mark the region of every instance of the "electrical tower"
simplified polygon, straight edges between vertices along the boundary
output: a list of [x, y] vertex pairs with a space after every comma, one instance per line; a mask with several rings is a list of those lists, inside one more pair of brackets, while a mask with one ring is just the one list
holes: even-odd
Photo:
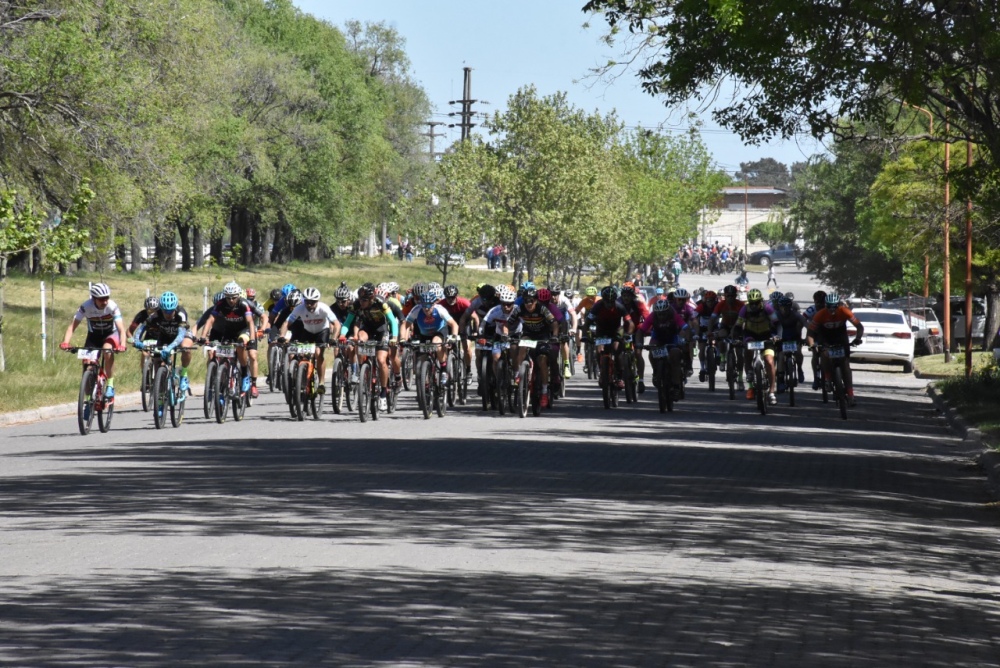
[[429, 138], [429, 161], [433, 162], [443, 153], [435, 151], [435, 137], [444, 137], [446, 133], [434, 133], [434, 127], [446, 124], [442, 122], [433, 121], [429, 121], [424, 124], [428, 126], [428, 132], [421, 135]]
[[471, 67], [464, 67], [464, 74], [463, 99], [450, 101], [449, 104], [461, 104], [461, 111], [448, 113], [452, 117], [459, 116], [461, 120], [457, 123], [449, 124], [449, 128], [459, 126], [461, 129], [461, 140], [464, 141], [470, 137], [471, 129], [476, 126], [471, 122], [473, 114], [472, 106], [477, 100], [471, 99]]

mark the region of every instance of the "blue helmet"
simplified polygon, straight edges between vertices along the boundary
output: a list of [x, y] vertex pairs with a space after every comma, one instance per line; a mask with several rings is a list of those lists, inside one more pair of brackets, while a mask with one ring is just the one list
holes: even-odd
[[533, 289], [536, 287], [533, 281], [528, 280], [523, 282], [520, 287], [521, 290], [524, 291], [531, 289]]
[[281, 290], [283, 297], [287, 297], [289, 293], [296, 289], [296, 285], [290, 283], [283, 286]]
[[163, 293], [159, 298], [160, 308], [164, 311], [173, 311], [177, 309], [179, 301], [177, 295], [173, 292], [168, 291]]
[[438, 301], [436, 292], [428, 290], [424, 292], [421, 296], [421, 304], [425, 307], [434, 306]]

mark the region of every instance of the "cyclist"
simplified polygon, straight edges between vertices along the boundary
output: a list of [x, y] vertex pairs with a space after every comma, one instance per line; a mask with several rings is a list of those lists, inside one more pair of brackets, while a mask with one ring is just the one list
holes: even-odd
[[[496, 293], [497, 305], [490, 309], [480, 322], [478, 333], [480, 339], [496, 341], [502, 335], [497, 330], [499, 326], [507, 322], [513, 310], [516, 298], [516, 293], [511, 286], [499, 285], [495, 289]], [[494, 346], [492, 353], [494, 365], [499, 361], [501, 352], [499, 346]], [[509, 334], [520, 335], [522, 328], [521, 323], [517, 322], [513, 330], [508, 330]]]
[[[448, 313], [456, 323], [456, 327], [472, 303], [468, 299], [459, 296], [459, 288], [454, 283], [444, 287], [444, 299], [438, 302]], [[462, 357], [465, 368], [465, 373], [467, 377], [471, 375], [471, 366], [473, 354], [473, 342], [466, 334], [464, 329], [459, 328], [463, 353]]]
[[644, 373], [644, 360], [642, 355], [643, 345], [643, 334], [639, 327], [650, 315], [649, 309], [644, 299], [638, 295], [633, 283], [626, 281], [621, 290], [620, 301], [629, 315], [635, 328], [633, 346], [636, 352], [636, 361], [638, 377], [638, 393], [646, 392], [643, 379]]
[[[716, 338], [720, 359], [720, 370], [725, 371], [729, 344], [728, 340], [731, 336], [733, 327], [745, 303], [739, 299], [739, 291], [735, 285], [728, 285], [723, 289], [724, 299], [718, 303], [714, 311], [709, 327], [709, 333]], [[743, 346], [736, 346], [735, 352], [739, 370], [739, 389], [743, 391]]]
[[[820, 290], [813, 293], [813, 304], [808, 307], [804, 313], [804, 316], [807, 322], [807, 327], [817, 312], [825, 309], [825, 301], [827, 292]], [[813, 381], [812, 386], [813, 390], [819, 390], [821, 386], [822, 378], [819, 355], [813, 354], [811, 357], [811, 365], [813, 373]]]
[[563, 378], [570, 378], [572, 374], [570, 370], [570, 347], [569, 340], [576, 337], [578, 328], [578, 318], [568, 295], [570, 291], [564, 293], [561, 285], [555, 284], [550, 289], [552, 299], [551, 304], [558, 310], [562, 317], [560, 328], [561, 338], [566, 337], [566, 341], [561, 341], [560, 345], [563, 358]]
[[[601, 299], [594, 304], [587, 314], [586, 321], [596, 325], [594, 338], [612, 338], [612, 355], [615, 362], [615, 378], [610, 380], [615, 383], [619, 390], [624, 388], [620, 366], [622, 361], [619, 352], [623, 333], [632, 333], [634, 325], [629, 314], [619, 300], [619, 290], [614, 286], [609, 285], [601, 290]], [[598, 357], [603, 353], [604, 345], [596, 346], [596, 352]]]
[[[177, 296], [174, 292], [166, 291], [158, 299], [159, 307], [135, 333], [134, 346], [141, 351], [149, 343], [162, 348], [161, 357], [167, 361], [175, 349], [184, 344], [181, 354], [180, 388], [185, 393], [189, 387], [188, 368], [192, 358], [191, 349], [194, 345], [194, 335], [190, 328], [187, 312], [180, 304]], [[154, 340], [145, 339], [144, 335], [155, 328], [157, 335]]]
[[[317, 288], [309, 287], [302, 293], [303, 299], [294, 308], [281, 326], [280, 337], [286, 342], [292, 340], [304, 343], [314, 343], [318, 345], [327, 345], [330, 341], [331, 331], [339, 330], [340, 322], [328, 306], [320, 302], [321, 294]], [[316, 352], [316, 368], [320, 382], [317, 392], [321, 395], [325, 394], [325, 348], [318, 348]], [[302, 327], [289, 330], [294, 325], [300, 322]]]
[[[808, 326], [807, 342], [812, 348], [817, 342], [824, 346], [839, 345], [844, 346], [845, 354], [845, 373], [844, 382], [848, 398], [848, 404], [853, 407], [856, 403], [853, 386], [853, 376], [850, 364], [850, 347], [858, 345], [862, 339], [864, 331], [864, 326], [848, 307], [841, 302], [838, 293], [828, 293], [825, 297], [825, 308], [816, 312]], [[851, 323], [857, 330], [854, 339], [848, 347], [847, 323]]]
[[[421, 342], [444, 343], [446, 331], [448, 335], [447, 340], [453, 343], [458, 338], [459, 330], [458, 322], [452, 317], [446, 308], [435, 299], [437, 295], [431, 291], [425, 291], [421, 297], [421, 307], [412, 309], [403, 322], [403, 330], [402, 337], [407, 340], [413, 335]], [[447, 363], [448, 349], [445, 345], [440, 345], [436, 354], [439, 365], [440, 377], [440, 385], [445, 386], [448, 382]]]
[[[508, 336], [511, 330], [521, 326], [521, 338], [542, 342], [535, 350], [536, 361], [539, 368], [539, 379], [541, 383], [542, 393], [540, 406], [544, 408], [549, 405], [548, 384], [548, 366], [547, 361], [550, 356], [548, 339], [558, 337], [559, 326], [551, 310], [539, 303], [539, 290], [533, 287], [524, 288], [521, 298], [521, 306], [515, 305], [506, 321], [497, 327], [502, 336]], [[516, 365], [518, 372], [515, 378], [515, 384], [521, 383], [520, 367], [529, 349], [518, 347]]]
[[[696, 331], [698, 335], [709, 335], [711, 328], [711, 321], [718, 303], [718, 295], [715, 291], [709, 290], [702, 293], [702, 298], [695, 308], [696, 314], [696, 320], [698, 328]], [[699, 344], [699, 359], [700, 365], [699, 380], [705, 383], [707, 376], [706, 359], [705, 354], [706, 346]]]
[[[459, 320], [459, 326], [460, 332], [475, 333], [475, 338], [484, 339], [482, 327], [484, 320], [493, 308], [499, 305], [498, 288], [485, 283], [480, 283], [477, 287], [477, 295], [471, 302], [469, 307]], [[483, 350], [476, 350], [476, 363], [477, 375], [482, 371], [481, 357], [488, 352]], [[482, 391], [482, 378], [477, 376], [477, 393], [481, 395]], [[495, 324], [489, 332], [490, 339], [495, 335]]]
[[[698, 324], [695, 306], [690, 302], [691, 296], [689, 292], [686, 288], [678, 287], [672, 291], [670, 298], [675, 311], [684, 318], [689, 325], [692, 331], [697, 330]], [[686, 345], [685, 354], [685, 372], [688, 377], [693, 376], [693, 343], [689, 340]]]
[[[135, 336], [135, 332], [139, 329], [141, 325], [145, 324], [150, 316], [157, 312], [160, 306], [158, 297], [154, 296], [150, 296], [145, 299], [144, 308], [137, 313], [130, 324], [127, 330], [128, 336], [136, 340], [143, 340]], [[159, 333], [157, 328], [146, 327], [142, 332], [141, 336], [146, 340], [153, 341], [157, 339]], [[143, 351], [143, 364], [149, 355]]]
[[[795, 342], [801, 344], [803, 337], [803, 331], [807, 326], [806, 320], [791, 297], [784, 295], [778, 300], [776, 309], [779, 321], [782, 327], [782, 342]], [[801, 345], [795, 354], [798, 382], [804, 383], [803, 360]]]
[[[83, 320], [87, 320], [88, 332], [83, 348], [98, 348], [120, 352], [124, 352], [125, 348], [126, 334], [121, 312], [117, 304], [110, 299], [111, 291], [106, 283], [96, 283], [90, 287], [90, 298], [80, 306], [65, 333], [60, 348], [64, 350], [69, 349], [72, 336], [76, 329]], [[108, 400], [115, 397], [114, 387], [114, 355], [105, 353], [102, 360], [107, 381], [105, 396]]]
[[256, 351], [257, 330], [254, 320], [254, 312], [246, 300], [241, 297], [241, 288], [235, 281], [225, 284], [222, 299], [215, 303], [202, 329], [202, 337], [215, 341], [242, 341], [244, 345], [236, 350], [237, 356], [243, 374], [242, 391], [251, 393], [252, 397], [257, 398], [258, 394], [256, 383], [257, 378], [256, 355], [250, 356], [249, 351]]
[[[376, 355], [380, 388], [378, 403], [379, 410], [387, 410], [387, 389], [389, 377], [388, 360], [389, 347], [395, 347], [398, 341], [399, 331], [399, 323], [388, 304], [375, 295], [375, 285], [367, 281], [358, 290], [358, 296], [352, 307], [352, 311], [340, 328], [340, 344], [346, 342], [348, 332], [360, 341], [373, 340], [377, 342]], [[348, 358], [352, 365], [352, 382], [357, 384], [357, 357], [356, 350], [348, 350]]]
[[650, 351], [650, 363], [653, 369], [653, 383], [656, 388], [663, 379], [657, 378], [655, 361], [652, 355], [652, 350], [662, 345], [669, 344], [675, 344], [679, 347], [670, 348], [669, 355], [671, 366], [671, 382], [675, 390], [675, 399], [684, 399], [682, 366], [683, 360], [683, 346], [691, 334], [690, 326], [681, 315], [676, 312], [669, 300], [660, 300], [654, 304], [651, 316], [640, 325], [639, 331], [650, 335], [649, 347]]
[[[773, 340], [776, 336], [780, 339], [782, 327], [770, 303], [765, 303], [762, 292], [755, 288], [747, 293], [747, 303], [741, 310], [733, 328], [734, 336], [742, 336], [744, 341], [766, 341], [768, 345], [762, 352], [762, 357], [767, 370], [768, 378], [767, 402], [771, 405], [777, 404], [775, 389], [776, 377]], [[748, 354], [744, 355], [744, 370], [749, 379], [752, 375], [752, 367], [753, 355]], [[746, 399], [754, 399], [755, 392], [761, 392], [765, 389], [751, 387], [747, 390]]]
[[[398, 291], [398, 284], [394, 283], [381, 283], [376, 288], [375, 292], [376, 296], [384, 301], [391, 309], [398, 322], [402, 324], [404, 317], [401, 306], [396, 298], [392, 297], [393, 291], [389, 289], [395, 286], [395, 291]], [[394, 382], [398, 386], [402, 386], [402, 373], [401, 368], [402, 364], [401, 355], [398, 346], [394, 347], [390, 347], [388, 361], [392, 370]]]
[[[595, 286], [588, 286], [584, 292], [584, 296], [575, 307], [574, 310], [578, 318], [578, 322], [582, 322], [586, 315], [589, 311], [599, 299], [598, 290]], [[578, 326], [576, 335], [578, 355], [577, 362], [580, 363], [584, 362], [582, 342], [583, 326]]]

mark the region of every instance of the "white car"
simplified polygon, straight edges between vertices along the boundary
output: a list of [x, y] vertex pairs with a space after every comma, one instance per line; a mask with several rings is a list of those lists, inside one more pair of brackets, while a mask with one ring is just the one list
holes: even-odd
[[[857, 347], [852, 349], [851, 356], [852, 360], [892, 363], [902, 363], [904, 372], [911, 373], [913, 368], [915, 341], [911, 327], [908, 323], [904, 312], [900, 310], [862, 307], [851, 309], [864, 326], [863, 342]], [[857, 332], [849, 322], [847, 328], [849, 337], [853, 337]]]

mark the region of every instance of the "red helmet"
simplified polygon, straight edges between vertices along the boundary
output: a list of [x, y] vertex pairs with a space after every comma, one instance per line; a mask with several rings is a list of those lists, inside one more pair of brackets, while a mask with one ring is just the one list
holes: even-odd
[[546, 288], [542, 288], [537, 290], [538, 300], [543, 303], [547, 303], [551, 301], [552, 295], [550, 290]]

